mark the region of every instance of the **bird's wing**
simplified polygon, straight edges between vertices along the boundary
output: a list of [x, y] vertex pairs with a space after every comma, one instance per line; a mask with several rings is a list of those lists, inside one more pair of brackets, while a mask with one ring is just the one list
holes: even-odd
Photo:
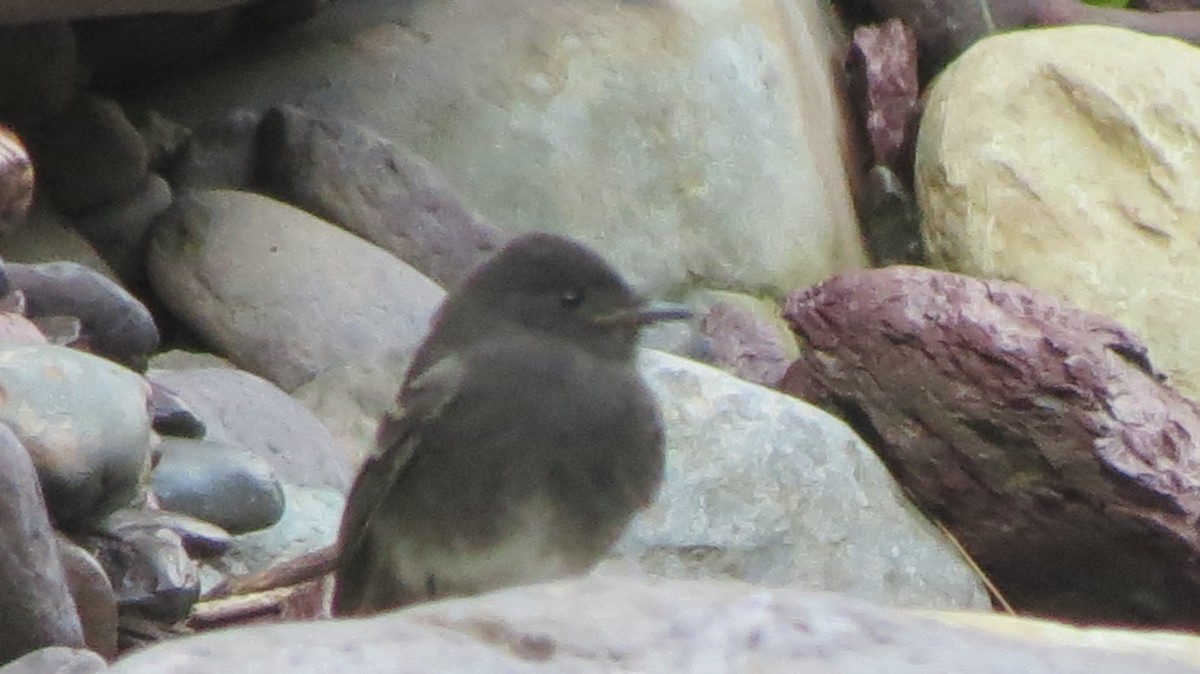
[[339, 534], [339, 566], [345, 573], [340, 573], [334, 599], [335, 613], [339, 606], [351, 608], [359, 602], [356, 596], [361, 590], [349, 579], [363, 575], [352, 571], [368, 562], [364, 546], [371, 523], [386, 498], [388, 491], [410, 460], [417, 446], [422, 427], [438, 416], [457, 394], [465, 370], [461, 359], [451, 356], [439, 360], [416, 378], [406, 383], [401, 397], [399, 410], [384, 417], [377, 432], [375, 450], [365, 459], [348, 496]]

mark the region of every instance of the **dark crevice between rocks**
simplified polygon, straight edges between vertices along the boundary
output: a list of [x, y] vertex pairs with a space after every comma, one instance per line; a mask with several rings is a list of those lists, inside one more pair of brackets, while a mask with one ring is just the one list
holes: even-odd
[[847, 396], [843, 396], [831, 393], [828, 399], [829, 406], [833, 408], [835, 414], [848, 424], [855, 432], [861, 438], [879, 455], [883, 458], [877, 448], [885, 446], [885, 441], [883, 437], [871, 421], [870, 417], [858, 402]]
[[1150, 362], [1148, 354], [1143, 346], [1126, 343], [1110, 343], [1105, 347], [1123, 360], [1146, 374], [1159, 383], [1165, 383], [1167, 379], [1165, 375], [1154, 370]]

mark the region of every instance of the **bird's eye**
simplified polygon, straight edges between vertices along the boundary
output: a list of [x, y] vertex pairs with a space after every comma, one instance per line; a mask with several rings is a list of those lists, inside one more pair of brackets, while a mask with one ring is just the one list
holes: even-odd
[[578, 289], [569, 289], [560, 295], [560, 302], [563, 307], [570, 310], [576, 309], [582, 304], [584, 297], [584, 293]]

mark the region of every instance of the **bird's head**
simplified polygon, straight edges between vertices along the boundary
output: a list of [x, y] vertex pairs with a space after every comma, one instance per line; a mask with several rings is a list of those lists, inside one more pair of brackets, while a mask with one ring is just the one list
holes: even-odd
[[599, 255], [571, 239], [551, 234], [535, 233], [516, 238], [468, 277], [464, 284], [447, 299], [438, 320], [438, 330], [451, 329], [471, 335], [484, 336], [498, 330], [531, 330], [553, 339], [565, 340], [605, 358], [624, 359], [633, 357], [640, 327], [654, 322], [687, 318], [691, 313], [679, 305], [651, 304], [639, 297]]

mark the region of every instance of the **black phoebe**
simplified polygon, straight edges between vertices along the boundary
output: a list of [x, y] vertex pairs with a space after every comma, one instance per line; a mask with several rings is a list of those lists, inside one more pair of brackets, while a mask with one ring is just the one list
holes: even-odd
[[513, 240], [448, 296], [410, 366], [398, 398], [399, 414], [386, 416], [378, 429], [375, 452], [367, 459], [349, 494], [339, 536], [340, 556], [333, 601], [334, 615], [365, 615], [436, 597], [474, 594], [502, 587], [538, 582], [587, 572], [616, 541], [634, 513], [654, 500], [664, 462], [661, 422], [655, 402], [635, 370], [638, 328], [654, 321], [688, 317], [682, 307], [646, 305], [600, 257], [566, 237], [532, 233]]

